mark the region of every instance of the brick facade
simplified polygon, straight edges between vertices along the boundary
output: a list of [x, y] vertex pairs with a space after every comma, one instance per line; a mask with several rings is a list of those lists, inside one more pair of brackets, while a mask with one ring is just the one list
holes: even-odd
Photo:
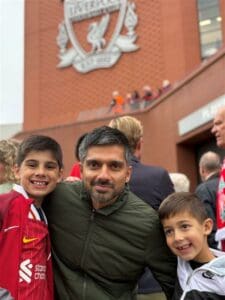
[[[195, 0], [142, 0], [136, 1], [139, 21], [136, 29], [138, 36], [137, 44], [141, 47], [137, 52], [123, 54], [118, 63], [111, 68], [98, 70], [85, 74], [79, 73], [71, 67], [63, 69], [57, 69], [58, 59], [58, 48], [56, 42], [56, 37], [58, 33], [58, 24], [63, 20], [63, 1], [55, 0], [48, 1], [44, 0], [34, 1], [30, 0], [26, 2], [26, 22], [25, 31], [26, 35], [25, 54], [25, 98], [24, 131], [15, 136], [20, 139], [32, 133], [40, 133], [49, 135], [57, 139], [63, 147], [65, 167], [65, 176], [67, 176], [74, 161], [74, 144], [79, 136], [95, 127], [108, 124], [113, 115], [101, 114], [101, 107], [108, 106], [113, 90], [118, 89], [123, 95], [135, 89], [140, 90], [144, 84], [149, 84], [155, 89], [160, 86], [163, 79], [168, 78], [173, 84], [173, 89], [167, 94], [156, 100], [154, 104], [144, 111], [130, 113], [141, 120], [144, 126], [144, 137], [143, 162], [150, 164], [163, 166], [171, 172], [183, 172], [190, 177], [193, 189], [197, 182], [197, 158], [196, 154], [201, 144], [213, 139], [210, 133], [211, 122], [181, 137], [178, 133], [178, 121], [192, 112], [197, 110], [221, 95], [225, 95], [225, 48], [221, 49], [215, 56], [203, 62], [200, 59], [198, 24]], [[98, 117], [78, 119], [80, 111], [95, 110], [99, 112]], [[79, 33], [80, 41], [86, 37], [86, 27], [85, 22]], [[225, 15], [222, 15], [223, 19], [222, 23], [224, 28]], [[224, 1], [221, 1], [221, 7], [224, 7]], [[84, 47], [88, 48], [83, 40]]]
[[[111, 68], [98, 70], [85, 74], [79, 73], [71, 67], [60, 69], [56, 68], [59, 61], [57, 56], [59, 51], [56, 41], [59, 23], [63, 20], [63, 2], [58, 0], [40, 0], [38, 1], [26, 1], [25, 50], [25, 98], [24, 129], [29, 130], [73, 122], [76, 118], [79, 111], [101, 107], [109, 104], [113, 90], [119, 90], [121, 94], [125, 96], [127, 92], [141, 89], [144, 85], [149, 84], [154, 88], [160, 87], [163, 79], [169, 79], [172, 83], [183, 77], [200, 63], [199, 55], [198, 34], [195, 4], [195, 0], [183, 1], [181, 6], [181, 0], [154, 0], [136, 1], [136, 12], [138, 16], [138, 25], [136, 29], [138, 36], [137, 44], [141, 47], [137, 52], [123, 54], [118, 63]], [[79, 40], [87, 51], [89, 46], [85, 42], [87, 33], [88, 21], [82, 21], [77, 27], [77, 34]], [[110, 40], [110, 36], [113, 29], [111, 25], [106, 39]], [[112, 25], [116, 26], [114, 21]]]

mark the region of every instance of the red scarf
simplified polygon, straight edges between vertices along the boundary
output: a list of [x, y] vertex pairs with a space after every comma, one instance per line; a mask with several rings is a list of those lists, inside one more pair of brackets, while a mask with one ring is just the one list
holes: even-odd
[[221, 241], [222, 249], [224, 252], [225, 250], [225, 160], [224, 160], [220, 175], [218, 190], [217, 195], [217, 201], [216, 205], [217, 215], [217, 232], [216, 236], [219, 241]]

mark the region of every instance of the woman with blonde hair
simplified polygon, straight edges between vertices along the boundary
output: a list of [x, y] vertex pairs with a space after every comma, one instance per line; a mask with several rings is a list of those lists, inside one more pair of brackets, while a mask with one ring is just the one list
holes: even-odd
[[1, 140], [0, 143], [0, 194], [6, 193], [12, 189], [12, 185], [16, 182], [16, 179], [14, 173], [14, 169], [19, 142], [15, 140], [11, 139], [7, 139], [9, 140]]

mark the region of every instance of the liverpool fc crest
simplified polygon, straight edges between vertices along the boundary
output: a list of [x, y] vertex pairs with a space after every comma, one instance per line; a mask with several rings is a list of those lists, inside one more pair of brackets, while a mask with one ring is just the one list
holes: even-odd
[[[57, 38], [57, 44], [59, 48], [59, 63], [57, 67], [62, 68], [72, 65], [78, 71], [84, 73], [101, 68], [109, 68], [117, 62], [123, 52], [129, 52], [136, 51], [139, 47], [135, 44], [137, 37], [135, 30], [138, 20], [137, 14], [135, 12], [136, 7], [134, 2], [130, 2], [126, 0], [64, 0], [64, 19], [59, 25], [59, 30]], [[86, 30], [86, 36], [79, 36], [80, 32], [84, 33]], [[110, 38], [107, 34], [111, 32]]]

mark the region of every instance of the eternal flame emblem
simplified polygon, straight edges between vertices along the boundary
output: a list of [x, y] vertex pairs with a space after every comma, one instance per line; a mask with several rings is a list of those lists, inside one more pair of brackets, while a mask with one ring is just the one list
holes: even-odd
[[[127, 0], [64, 0], [64, 15], [65, 19], [59, 24], [59, 30], [57, 38], [57, 44], [59, 48], [59, 57], [60, 61], [57, 67], [62, 68], [72, 65], [78, 71], [84, 73], [101, 68], [109, 68], [117, 62], [123, 52], [130, 52], [135, 51], [140, 48], [135, 43], [137, 36], [134, 30], [138, 22], [138, 18], [135, 12], [135, 3]], [[85, 49], [78, 40], [78, 27], [81, 22], [90, 18], [90, 23], [86, 22], [87, 34], [85, 42], [87, 45]], [[112, 23], [113, 17], [117, 12], [117, 21], [110, 40], [106, 40], [107, 31]], [[120, 33], [123, 29], [123, 34]]]

